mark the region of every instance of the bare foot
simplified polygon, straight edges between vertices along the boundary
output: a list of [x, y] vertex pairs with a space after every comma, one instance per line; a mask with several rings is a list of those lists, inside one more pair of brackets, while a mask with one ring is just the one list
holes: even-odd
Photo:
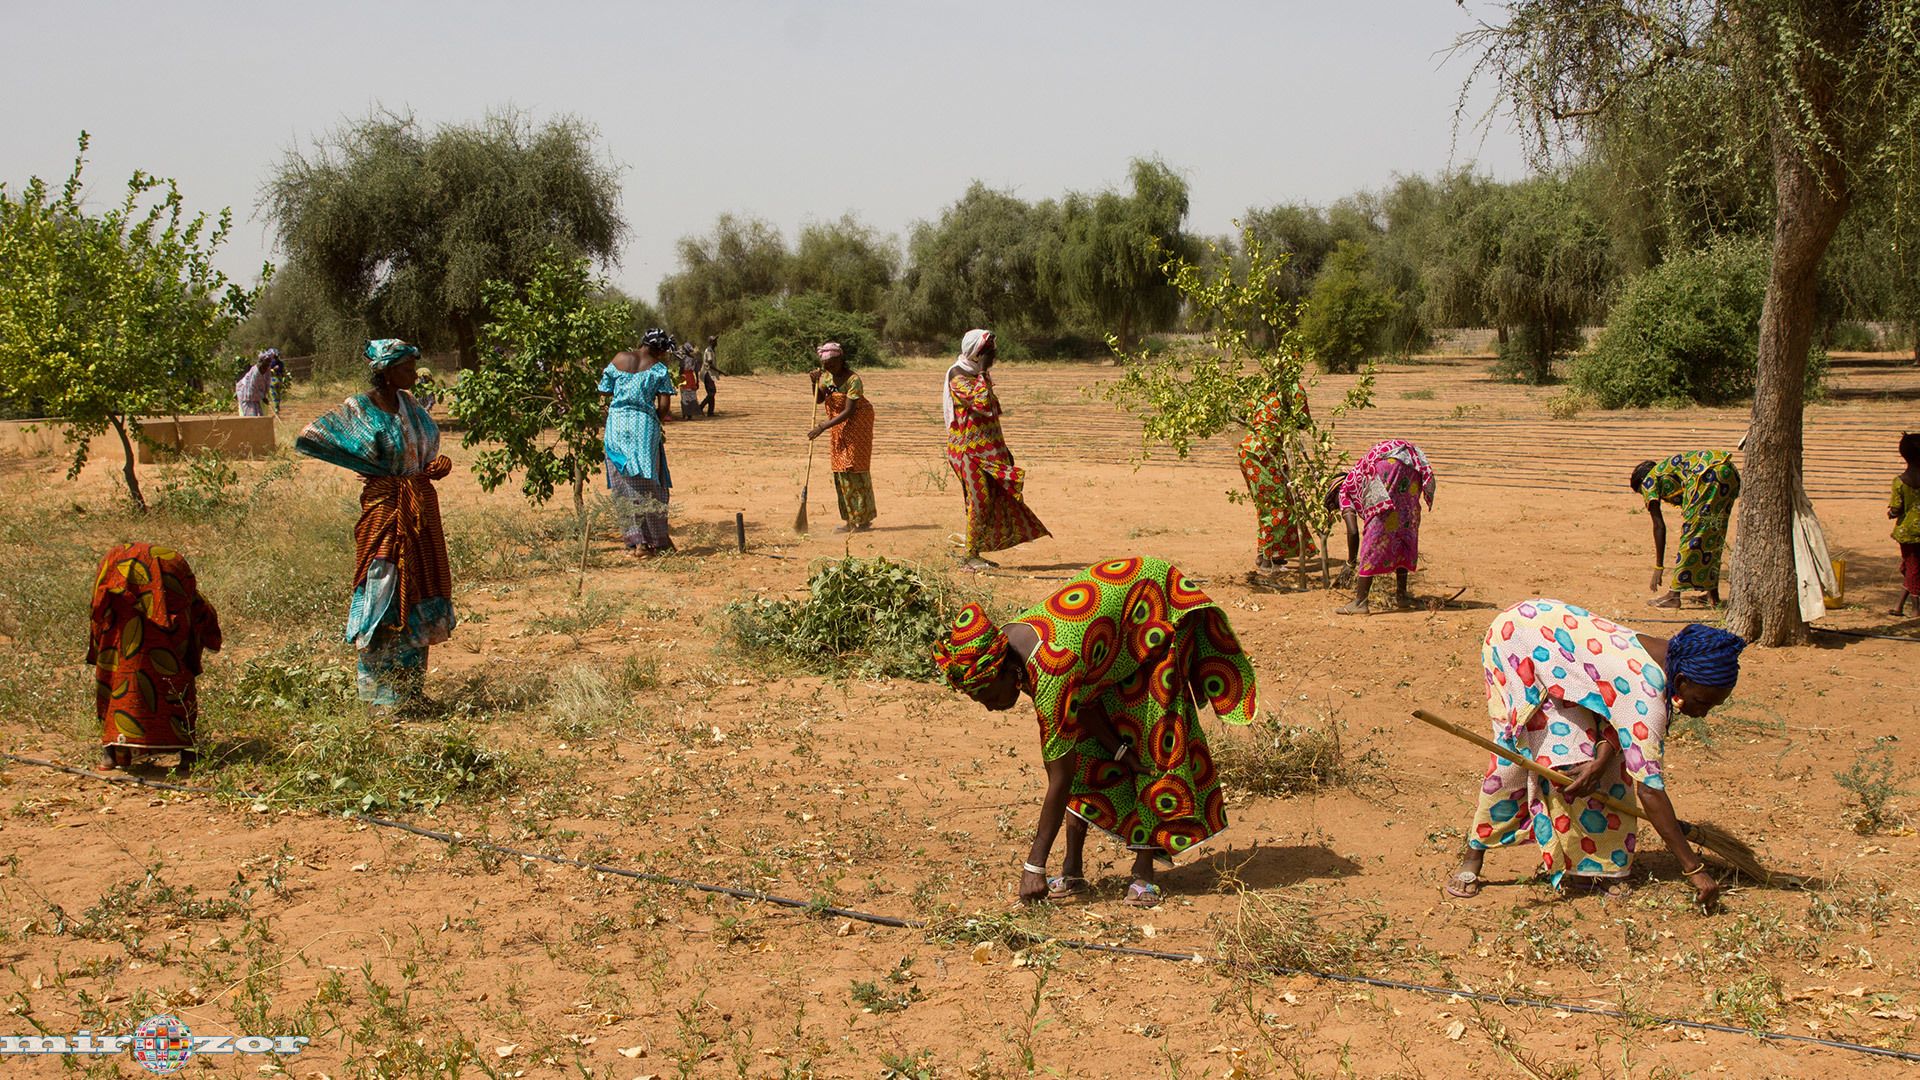
[[1394, 605], [1400, 609], [1410, 609], [1413, 605], [1413, 601], [1409, 594], [1403, 593], [1398, 593], [1394, 598]]
[[1680, 596], [1676, 594], [1670, 594], [1666, 596], [1654, 598], [1647, 601], [1648, 606], [1662, 609], [1677, 610], [1681, 608], [1682, 604]]

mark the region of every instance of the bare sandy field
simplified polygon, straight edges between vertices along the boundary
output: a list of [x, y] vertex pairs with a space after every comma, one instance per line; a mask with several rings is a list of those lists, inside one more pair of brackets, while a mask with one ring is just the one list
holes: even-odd
[[[1813, 884], [1805, 890], [1735, 886], [1719, 916], [1696, 915], [1671, 857], [1652, 843], [1629, 898], [1558, 898], [1531, 878], [1532, 852], [1494, 852], [1484, 895], [1463, 903], [1440, 892], [1471, 811], [1482, 756], [1411, 719], [1421, 706], [1484, 726], [1478, 642], [1493, 611], [1523, 597], [1555, 596], [1647, 629], [1648, 520], [1625, 482], [1637, 460], [1740, 438], [1740, 409], [1548, 415], [1551, 391], [1493, 382], [1484, 359], [1438, 358], [1380, 369], [1377, 405], [1345, 428], [1353, 450], [1394, 435], [1423, 446], [1439, 477], [1411, 611], [1341, 618], [1339, 594], [1249, 584], [1254, 528], [1227, 440], [1182, 461], [1138, 460], [1138, 424], [1094, 396], [1113, 367], [1011, 363], [999, 373], [1008, 435], [1052, 538], [1002, 554], [999, 572], [955, 581], [1004, 602], [1032, 601], [1093, 560], [1137, 552], [1174, 560], [1227, 608], [1258, 669], [1265, 708], [1287, 722], [1338, 728], [1358, 781], [1289, 798], [1233, 798], [1230, 830], [1163, 880], [1173, 899], [1154, 912], [1122, 907], [1126, 853], [1090, 841], [1094, 900], [1022, 913], [1014, 941], [973, 942], [1003, 928], [1042, 786], [1033, 716], [990, 713], [937, 685], [797, 675], [728, 649], [720, 609], [734, 599], [803, 593], [809, 562], [851, 552], [950, 567], [963, 508], [942, 456], [936, 359], [863, 374], [878, 414], [875, 531], [837, 538], [825, 454], [813, 463], [812, 536], [789, 534], [806, 460], [804, 376], [726, 378], [717, 419], [668, 425], [679, 556], [636, 564], [601, 534], [584, 602], [558, 569], [457, 584], [466, 624], [435, 654], [431, 690], [643, 658], [658, 674], [632, 693], [631, 722], [581, 739], [562, 737], [537, 708], [490, 723], [486, 737], [567, 769], [567, 784], [406, 817], [529, 849], [946, 924], [946, 933], [889, 928], [481, 853], [250, 795], [164, 794], [0, 762], [0, 1034], [118, 1029], [164, 1007], [204, 1034], [304, 1023], [314, 1042], [291, 1058], [201, 1059], [185, 1075], [646, 1077], [1893, 1076], [1913, 1066], [1833, 1049], [1667, 1027], [1670, 1015], [1920, 1051], [1919, 839], [1902, 824], [1861, 836], [1835, 776], [1883, 737], [1904, 769], [1920, 768], [1920, 621], [1891, 619], [1898, 565], [1884, 510], [1901, 430], [1915, 426], [1920, 370], [1877, 358], [1841, 358], [1829, 400], [1808, 410], [1806, 480], [1836, 555], [1848, 561], [1848, 603], [1824, 624], [1905, 639], [1822, 637], [1806, 648], [1748, 651], [1738, 693], [1702, 727], [1669, 741], [1669, 787], [1683, 816], [1715, 820]], [[1034, 944], [1055, 937], [1214, 957], [1235, 928], [1278, 926], [1299, 937], [1300, 956], [1345, 971], [1624, 1010], [1630, 1020]], [[66, 482], [61, 462], [14, 458], [0, 468], [11, 533], [110, 504], [117, 456]], [[0, 747], [84, 765], [90, 720], [75, 714], [0, 716]], [[84, 686], [78, 641], [1, 643], [19, 678]], [[480, 493], [456, 443], [449, 511], [523, 514], [517, 492]], [[340, 471], [301, 459], [275, 498], [351, 502]], [[235, 618], [219, 670], [285, 643], [271, 626]], [[186, 547], [197, 567], [244, 557], [211, 542]], [[350, 664], [347, 646], [313, 636], [317, 662]], [[344, 614], [350, 552], [327, 564]], [[20, 1076], [61, 1074], [53, 1058], [6, 1064]], [[281, 441], [324, 404], [299, 398]], [[94, 1063], [99, 1075], [141, 1075], [125, 1058]], [[734, 513], [745, 513], [750, 553], [733, 551]], [[1326, 378], [1313, 393], [1330, 407], [1346, 380]]]

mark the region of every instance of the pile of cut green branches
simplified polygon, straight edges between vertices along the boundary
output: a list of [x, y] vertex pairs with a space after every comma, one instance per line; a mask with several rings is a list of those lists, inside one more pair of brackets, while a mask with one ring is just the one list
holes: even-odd
[[945, 628], [954, 605], [947, 582], [922, 568], [880, 557], [865, 559], [850, 556], [821, 566], [810, 578], [806, 600], [745, 600], [727, 606], [730, 638], [748, 655], [778, 656], [811, 671], [931, 679], [931, 647]]

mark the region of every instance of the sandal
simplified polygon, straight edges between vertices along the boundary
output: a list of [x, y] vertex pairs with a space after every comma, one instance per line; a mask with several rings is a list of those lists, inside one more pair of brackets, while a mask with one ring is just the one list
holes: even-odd
[[1477, 896], [1482, 888], [1480, 876], [1475, 871], [1458, 870], [1449, 878], [1444, 890], [1447, 895], [1462, 899], [1471, 899]]
[[1047, 899], [1056, 901], [1068, 899], [1091, 891], [1091, 885], [1084, 877], [1064, 875], [1048, 879]]
[[1160, 905], [1164, 897], [1162, 890], [1157, 884], [1135, 880], [1129, 886], [1122, 902], [1128, 906], [1139, 908], [1153, 908]]

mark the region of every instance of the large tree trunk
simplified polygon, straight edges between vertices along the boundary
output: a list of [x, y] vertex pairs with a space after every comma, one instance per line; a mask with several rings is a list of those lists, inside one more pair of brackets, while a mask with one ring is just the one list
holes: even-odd
[[479, 367], [479, 358], [476, 331], [473, 318], [463, 315], [456, 315], [452, 320], [455, 334], [459, 369], [464, 370]]
[[1793, 483], [1802, 466], [1805, 378], [1809, 348], [1815, 328], [1816, 276], [1819, 265], [1849, 203], [1845, 177], [1836, 161], [1809, 162], [1785, 134], [1775, 133], [1772, 150], [1778, 203], [1769, 282], [1760, 327], [1757, 379], [1739, 505], [1737, 545], [1732, 567], [1727, 626], [1757, 645], [1779, 646], [1804, 642], [1807, 629], [1800, 616], [1793, 544]]
[[139, 484], [135, 464], [135, 453], [124, 418], [115, 414], [110, 418], [123, 446], [123, 473], [130, 497], [136, 508], [143, 513], [148, 509]]

